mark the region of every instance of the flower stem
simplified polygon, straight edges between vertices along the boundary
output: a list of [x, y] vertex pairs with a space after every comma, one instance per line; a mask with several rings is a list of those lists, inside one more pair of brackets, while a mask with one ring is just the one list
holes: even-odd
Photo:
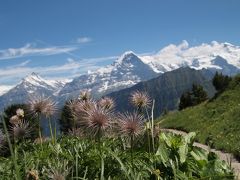
[[151, 130], [151, 122], [148, 112], [148, 111], [146, 106], [145, 109], [147, 116], [146, 130], [147, 134], [148, 147], [148, 151], [150, 155], [151, 149], [151, 144], [150, 146], [151, 142], [150, 144], [150, 138], [149, 127]]
[[51, 122], [49, 117], [48, 120], [48, 121], [50, 133], [52, 141], [53, 145], [54, 143], [54, 139], [52, 129], [52, 127]]
[[154, 135], [154, 118], [153, 111], [154, 113], [155, 100], [153, 100], [152, 110], [151, 114], [152, 112], [151, 117], [151, 128], [152, 142], [152, 147], [153, 145], [152, 149], [153, 147], [153, 152], [155, 152], [155, 148]]
[[16, 157], [16, 151], [13, 150], [13, 149], [9, 135], [6, 124], [5, 119], [1, 117], [3, 124], [7, 139], [11, 155], [13, 163], [14, 163], [15, 172], [15, 176], [16, 180], [20, 180], [21, 179], [20, 176], [19, 168], [18, 167]]
[[37, 116], [38, 126], [38, 130], [40, 142], [41, 148], [43, 152], [42, 139], [41, 126], [40, 120], [40, 116], [38, 114]]
[[133, 137], [132, 135], [130, 139], [131, 153], [131, 165], [133, 169]]

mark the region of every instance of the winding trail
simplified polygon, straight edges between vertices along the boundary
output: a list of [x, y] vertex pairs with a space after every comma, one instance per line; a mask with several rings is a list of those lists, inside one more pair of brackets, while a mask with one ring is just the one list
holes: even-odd
[[[234, 158], [232, 154], [231, 153], [227, 153], [214, 149], [212, 149], [208, 146], [207, 145], [195, 142], [194, 141], [194, 146], [201, 148], [207, 151], [213, 152], [217, 154], [221, 160], [223, 160], [229, 163], [231, 166], [233, 170], [236, 177], [236, 179], [240, 180], [240, 162]], [[187, 133], [183, 131], [172, 129], [161, 129], [161, 131], [166, 132], [170, 132], [176, 134], [182, 135], [186, 135]]]

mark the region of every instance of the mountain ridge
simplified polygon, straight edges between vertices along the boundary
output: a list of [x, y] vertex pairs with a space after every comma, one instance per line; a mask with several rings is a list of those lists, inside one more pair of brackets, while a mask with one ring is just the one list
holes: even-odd
[[[204, 43], [198, 46], [189, 47], [188, 41], [184, 41], [178, 45], [171, 44], [165, 47], [155, 54], [146, 56], [142, 56], [143, 61], [151, 66], [157, 72], [162, 73], [176, 69], [183, 66], [188, 66], [195, 69], [201, 69], [206, 68], [204, 69], [210, 68], [224, 71], [224, 67], [215, 64], [212, 60], [216, 59], [217, 57], [221, 57], [226, 60], [228, 65], [233, 66], [240, 69], [240, 47], [233, 45], [229, 43], [221, 43], [213, 41], [209, 44]], [[235, 75], [233, 74], [227, 74], [230, 75]]]
[[0, 110], [1, 110], [5, 107], [13, 103], [26, 103], [31, 97], [44, 95], [45, 96], [49, 96], [53, 98], [54, 99], [56, 99], [56, 96], [54, 95], [59, 89], [63, 87], [65, 83], [64, 82], [56, 81], [49, 81], [44, 79], [38, 74], [34, 72], [24, 78], [15, 86], [1, 96], [0, 97]]
[[121, 112], [128, 111], [133, 111], [133, 107], [129, 101], [130, 96], [133, 92], [138, 91], [147, 92], [152, 99], [155, 99], [155, 107], [154, 116], [156, 117], [160, 115], [164, 110], [174, 110], [178, 108], [178, 104], [180, 96], [185, 92], [191, 89], [193, 84], [198, 84], [202, 85], [207, 92], [210, 98], [214, 95], [215, 89], [212, 84], [210, 79], [214, 75], [210, 73], [212, 72], [207, 73], [206, 70], [198, 70], [192, 69], [188, 67], [184, 67], [165, 73], [155, 78], [145, 81], [139, 83], [129, 88], [128, 88], [105, 95], [114, 99], [116, 103], [116, 109]]
[[[68, 95], [72, 93], [74, 94], [79, 93], [79, 90], [88, 89], [92, 94], [97, 95], [103, 95], [110, 91], [120, 90], [121, 89], [132, 86], [138, 82], [156, 77], [158, 74], [155, 72], [137, 56], [137, 55], [130, 51], [128, 51], [110, 65], [99, 69], [86, 75], [83, 75], [73, 79], [73, 81], [69, 83], [60, 91], [59, 95], [64, 97], [64, 93]], [[76, 93], [72, 92], [76, 90]]]
[[[219, 43], [215, 41], [211, 42], [211, 44], [202, 44], [198, 46], [190, 47], [187, 41], [184, 41], [178, 45], [171, 44], [165, 47], [155, 54], [149, 55], [138, 55], [131, 51], [127, 51], [111, 64], [96, 70], [96, 71], [81, 75], [68, 82], [49, 80], [45, 80], [39, 75], [35, 73], [24, 78], [26, 82], [24, 84], [22, 81], [8, 91], [4, 88], [4, 93], [0, 97], [0, 103], [9, 104], [5, 101], [13, 99], [11, 102], [20, 102], [20, 98], [15, 96], [24, 94], [24, 98], [34, 93], [35, 95], [46, 94], [58, 99], [62, 103], [68, 99], [77, 97], [82, 90], [88, 90], [92, 93], [94, 97], [98, 98], [112, 92], [131, 87], [140, 82], [149, 80], [162, 74], [183, 67], [190, 67], [198, 70], [203, 69], [207, 69], [213, 72], [220, 71], [228, 75], [233, 75], [240, 72], [240, 47], [227, 43]], [[26, 85], [18, 88], [21, 83]], [[14, 98], [19, 99], [19, 100], [14, 101]]]

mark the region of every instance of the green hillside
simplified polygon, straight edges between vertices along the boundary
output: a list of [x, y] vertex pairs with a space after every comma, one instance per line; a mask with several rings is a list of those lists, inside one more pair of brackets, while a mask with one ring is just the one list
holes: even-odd
[[240, 156], [240, 75], [237, 75], [231, 82], [227, 89], [221, 94], [216, 98], [203, 103], [199, 105], [194, 107], [188, 108], [184, 110], [176, 112], [172, 112], [159, 119], [161, 127], [168, 128], [174, 128], [183, 130], [188, 131], [194, 131], [198, 133], [197, 138], [199, 142], [203, 143], [208, 144], [218, 149], [223, 150], [234, 153], [235, 156], [239, 158]]

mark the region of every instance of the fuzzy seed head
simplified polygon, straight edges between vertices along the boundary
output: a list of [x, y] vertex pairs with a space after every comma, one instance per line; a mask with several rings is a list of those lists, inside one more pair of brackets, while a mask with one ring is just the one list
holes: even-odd
[[100, 133], [101, 135], [109, 129], [111, 128], [112, 122], [112, 113], [109, 111], [100, 107], [96, 106], [94, 106], [94, 108], [90, 110], [86, 111], [86, 115], [84, 118], [83, 122], [85, 125], [87, 132], [94, 136], [98, 136]]
[[11, 128], [12, 133], [14, 137], [14, 138], [19, 139], [21, 139], [29, 137], [31, 132], [31, 127], [30, 129], [29, 123], [23, 120], [21, 120], [18, 124], [14, 124]]
[[77, 100], [70, 100], [68, 101], [66, 106], [69, 108], [72, 113], [75, 112], [79, 103], [79, 101]]
[[90, 98], [91, 96], [89, 91], [85, 90], [86, 91], [81, 91], [80, 94], [79, 98], [81, 99], [79, 100], [86, 101], [90, 100]]
[[49, 179], [54, 180], [65, 180], [65, 173], [62, 173], [56, 170], [52, 170], [52, 171], [53, 172], [49, 173], [49, 177], [48, 175]]
[[47, 98], [43, 96], [41, 96], [39, 97], [30, 99], [29, 104], [29, 108], [32, 113], [37, 116], [42, 115], [47, 116], [45, 117], [49, 117], [51, 116], [55, 113], [57, 109], [56, 107], [56, 103], [53, 101], [48, 97]]
[[19, 107], [16, 111], [16, 115], [21, 119], [25, 118], [24, 117], [24, 110], [20, 108]]
[[143, 116], [138, 114], [138, 113], [135, 112], [131, 114], [129, 113], [121, 114], [119, 115], [119, 119], [118, 124], [120, 129], [120, 133], [126, 136], [133, 137], [133, 138], [139, 136], [143, 132], [144, 128], [144, 118]]
[[15, 115], [11, 117], [9, 122], [13, 125], [19, 124], [18, 123], [22, 120], [18, 117], [20, 116]]
[[58, 161], [53, 164], [49, 164], [49, 166], [46, 170], [46, 173], [49, 179], [56, 180], [65, 180], [69, 173], [68, 164], [68, 162], [64, 160], [62, 161]]
[[88, 110], [89, 111], [93, 109], [97, 106], [97, 103], [95, 101], [91, 100], [87, 101], [80, 101], [75, 105], [73, 113], [76, 118], [77, 119], [81, 119], [86, 116]]
[[37, 170], [30, 170], [27, 172], [27, 176], [26, 179], [29, 180], [39, 180], [39, 174]]
[[151, 101], [147, 93], [145, 92], [135, 91], [137, 92], [133, 92], [130, 97], [130, 101], [135, 107], [140, 108], [144, 108], [149, 107], [149, 106], [151, 102]]
[[113, 99], [109, 97], [105, 97], [101, 99], [100, 99], [98, 103], [99, 106], [105, 109], [111, 110], [112, 109], [115, 107], [115, 104]]

